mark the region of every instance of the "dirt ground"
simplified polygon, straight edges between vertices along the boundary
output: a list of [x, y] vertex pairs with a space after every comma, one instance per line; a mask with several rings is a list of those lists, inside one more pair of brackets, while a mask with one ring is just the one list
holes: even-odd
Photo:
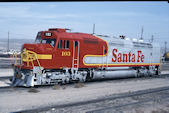
[[30, 91], [30, 88], [29, 88], [25, 90], [19, 90], [11, 89], [7, 91], [0, 92], [0, 112], [11, 112], [35, 108], [48, 106], [53, 105], [57, 105], [69, 103], [94, 99], [101, 98], [103, 97], [121, 93], [130, 92], [154, 88], [169, 86], [169, 78], [167, 77], [168, 78], [163, 78], [143, 79], [138, 79], [116, 80], [112, 80], [96, 82], [85, 83], [82, 87], [78, 88], [75, 87], [75, 84], [69, 84], [63, 87], [58, 88], [54, 88], [50, 86], [46, 88], [41, 87], [36, 89], [39, 91]]

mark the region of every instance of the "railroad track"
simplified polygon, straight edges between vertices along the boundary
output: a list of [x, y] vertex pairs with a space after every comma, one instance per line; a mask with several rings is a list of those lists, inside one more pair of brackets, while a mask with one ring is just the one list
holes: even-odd
[[4, 77], [0, 77], [0, 80], [11, 79], [13, 77], [11, 76], [2, 76]]
[[[156, 101], [160, 100], [169, 99], [169, 86], [165, 87], [163, 87], [159, 88], [146, 90], [138, 91], [130, 93], [126, 93], [115, 95], [110, 96], [108, 97], [85, 101], [72, 103], [67, 104], [59, 105], [48, 106], [44, 108], [39, 108], [28, 110], [20, 111], [15, 113], [42, 113], [46, 112], [51, 113], [68, 112], [72, 112], [74, 113], [79, 112], [82, 110], [87, 113], [102, 113], [107, 112], [105, 111], [111, 112], [116, 109], [122, 108], [123, 107], [141, 104], [151, 101]], [[140, 100], [138, 99], [137, 101], [137, 98], [141, 98]], [[132, 100], [130, 103], [129, 100]], [[142, 97], [146, 96], [145, 97], [145, 98]], [[152, 96], [153, 95], [155, 96]], [[154, 98], [155, 97], [157, 98]]]
[[158, 99], [161, 100], [169, 101], [169, 96], [166, 96], [166, 97], [155, 99], [150, 99], [142, 101], [136, 102], [125, 104], [115, 106], [111, 107], [108, 107], [101, 109], [94, 110], [90, 111], [85, 112], [87, 113], [105, 113], [116, 112], [117, 113], [117, 110], [123, 108], [123, 107], [134, 106], [139, 105], [152, 101], [158, 101]]
[[160, 88], [146, 92], [142, 93], [138, 93], [130, 95], [129, 95], [123, 98], [125, 98], [139, 96], [140, 96], [152, 93], [162, 92], [167, 91], [167, 95], [156, 98], [143, 99], [142, 101], [134, 102], [124, 103], [126, 104], [115, 105], [110, 107], [106, 107], [102, 108], [89, 111], [85, 112], [88, 113], [102, 113], [116, 111], [118, 109], [120, 109], [124, 107], [130, 106], [134, 106], [139, 105], [152, 101], [167, 100], [165, 99], [169, 100], [169, 95], [168, 97], [169, 91], [169, 86], [168, 88], [166, 87], [162, 87], [164, 88]]

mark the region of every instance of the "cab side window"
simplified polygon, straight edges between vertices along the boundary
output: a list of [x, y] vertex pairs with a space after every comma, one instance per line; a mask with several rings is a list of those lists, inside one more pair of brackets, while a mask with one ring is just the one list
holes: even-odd
[[69, 49], [69, 41], [67, 40], [59, 40], [58, 47], [60, 49]]
[[54, 48], [55, 47], [56, 39], [53, 39], [47, 38], [42, 40], [42, 44], [49, 44]]
[[69, 49], [69, 41], [68, 40], [64, 40], [64, 47], [65, 49]]
[[59, 48], [61, 49], [62, 47], [62, 40], [59, 40], [58, 47]]

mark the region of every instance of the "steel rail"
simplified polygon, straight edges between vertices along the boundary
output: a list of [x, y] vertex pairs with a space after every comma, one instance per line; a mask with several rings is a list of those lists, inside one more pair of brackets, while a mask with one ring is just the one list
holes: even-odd
[[164, 100], [169, 99], [169, 96], [163, 96], [162, 98], [158, 98], [152, 99], [153, 98], [145, 100], [136, 102], [133, 102], [125, 104], [118, 105], [109, 107], [106, 107], [99, 109], [88, 111], [85, 113], [104, 113], [106, 111], [112, 110], [110, 111], [114, 110], [124, 107], [128, 106], [137, 105], [138, 105], [152, 101], [155, 101], [161, 99], [159, 100]]
[[[91, 100], [76, 102], [66, 104], [56, 105], [55, 105], [44, 107], [41, 108], [41, 107], [33, 109], [20, 111], [14, 112], [12, 113], [21, 113], [19, 112], [26, 113], [30, 113], [41, 112], [51, 110], [53, 108], [57, 109], [61, 108], [70, 107], [84, 105], [95, 103], [100, 102], [107, 100], [112, 100], [125, 98], [137, 96], [144, 95], [148, 94], [155, 93], [163, 91], [165, 91], [169, 90], [169, 86], [165, 87], [163, 87], [152, 89], [143, 90], [130, 93], [125, 93], [117, 95], [110, 96], [105, 98], [100, 98]], [[131, 103], [129, 104], [128, 105], [131, 105], [136, 103]], [[124, 105], [120, 105], [123, 106], [128, 106], [126, 105], [128, 104]], [[93, 111], [89, 111], [89, 113], [91, 112], [95, 112]], [[169, 98], [168, 96], [167, 98]], [[116, 107], [118, 107], [117, 105]]]

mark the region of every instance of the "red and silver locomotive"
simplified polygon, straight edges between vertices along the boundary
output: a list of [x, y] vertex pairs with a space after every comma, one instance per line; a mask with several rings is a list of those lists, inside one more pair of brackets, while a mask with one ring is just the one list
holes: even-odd
[[53, 28], [45, 31], [38, 32], [36, 39], [34, 44], [23, 44], [21, 52], [21, 62], [19, 65], [15, 65], [14, 71], [14, 75], [12, 80], [13, 86], [30, 86], [51, 84], [64, 83], [68, 83], [74, 81], [79, 81], [83, 82], [96, 79], [107, 79], [127, 77], [151, 76], [160, 74], [160, 49], [159, 45], [152, 43], [147, 43], [140, 40], [132, 40], [128, 38], [113, 38], [105, 36], [100, 35], [96, 35], [84, 33], [79, 33], [67, 32], [67, 29]]

